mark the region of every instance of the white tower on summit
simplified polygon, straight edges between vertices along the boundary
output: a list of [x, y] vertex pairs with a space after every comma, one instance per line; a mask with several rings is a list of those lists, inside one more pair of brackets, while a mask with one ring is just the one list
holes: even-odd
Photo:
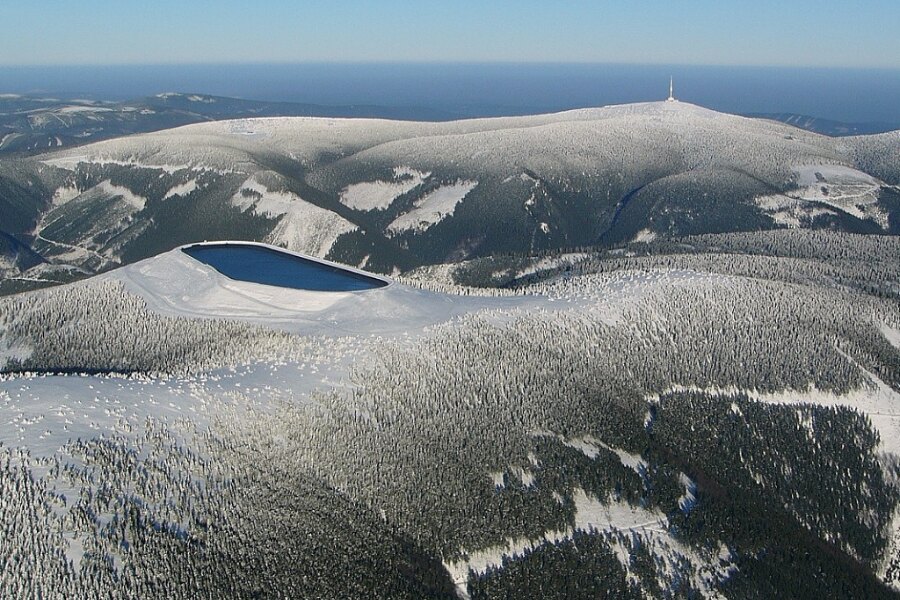
[[672, 103], [677, 101], [676, 100], [674, 96], [674, 81], [673, 77], [670, 76], [670, 85], [669, 96], [667, 100], [667, 102], [668, 102]]

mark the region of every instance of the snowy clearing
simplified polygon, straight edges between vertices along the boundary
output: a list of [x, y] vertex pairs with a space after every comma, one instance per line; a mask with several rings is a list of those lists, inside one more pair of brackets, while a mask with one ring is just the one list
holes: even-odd
[[411, 191], [423, 183], [431, 174], [404, 167], [395, 167], [394, 172], [394, 181], [384, 181], [362, 182], [348, 186], [341, 192], [340, 201], [345, 205], [356, 210], [365, 211], [388, 208], [396, 198]]
[[797, 178], [797, 183], [801, 186], [813, 186], [825, 182], [839, 184], [837, 183], [879, 185], [878, 181], [868, 174], [848, 166], [833, 164], [821, 164], [819, 165], [800, 165], [792, 168]]
[[76, 171], [80, 164], [88, 164], [102, 166], [109, 165], [113, 165], [154, 170], [160, 170], [171, 175], [183, 170], [193, 170], [197, 171], [210, 170], [203, 167], [194, 167], [188, 164], [159, 164], [145, 163], [135, 160], [123, 160], [104, 157], [98, 157], [87, 155], [72, 155], [68, 156], [58, 156], [54, 158], [42, 159], [42, 163], [68, 171]]
[[653, 241], [657, 238], [657, 234], [649, 229], [643, 229], [638, 232], [632, 241], [634, 243], [648, 243]]
[[326, 257], [339, 236], [356, 230], [357, 226], [333, 212], [309, 203], [293, 193], [284, 191], [273, 192], [253, 178], [249, 178], [243, 185], [240, 191], [232, 197], [231, 202], [243, 211], [252, 210], [254, 214], [280, 218], [279, 222], [265, 241], [295, 251], [318, 257]]
[[[457, 561], [445, 561], [444, 565], [457, 585], [457, 593], [460, 598], [469, 598], [466, 585], [470, 572], [483, 575], [489, 568], [501, 566], [505, 557], [521, 556], [545, 543], [556, 543], [571, 539], [574, 531], [620, 532], [637, 536], [648, 544], [651, 552], [658, 562], [657, 568], [664, 574], [674, 573], [682, 566], [677, 563], [681, 557], [691, 560], [692, 569], [689, 575], [693, 585], [708, 598], [720, 598], [714, 590], [716, 584], [728, 578], [735, 569], [728, 548], [721, 546], [718, 552], [704, 556], [677, 541], [668, 531], [668, 520], [664, 514], [614, 500], [602, 501], [593, 497], [579, 487], [572, 491], [576, 509], [574, 529], [547, 531], [537, 539], [519, 538], [506, 540], [504, 544], [471, 552], [463, 551], [465, 559]], [[617, 558], [628, 574], [631, 570], [631, 551], [622, 544], [622, 538], [618, 538], [618, 542], [614, 544]]]
[[896, 328], [891, 326], [886, 323], [877, 323], [880, 331], [892, 346], [900, 350], [900, 328]]
[[133, 208], [136, 212], [141, 210], [146, 206], [147, 199], [134, 193], [130, 189], [120, 186], [113, 185], [110, 180], [105, 180], [91, 190], [97, 191], [110, 197], [118, 197]]
[[192, 179], [184, 183], [175, 186], [168, 191], [162, 199], [167, 200], [177, 196], [183, 198], [187, 196], [198, 189], [197, 181], [196, 179]]
[[889, 229], [888, 214], [877, 205], [880, 189], [883, 184], [869, 175], [853, 168], [836, 165], [807, 165], [794, 168], [794, 172], [801, 189], [787, 194], [791, 198], [811, 203], [823, 204], [834, 208], [858, 219], [875, 221], [882, 229]]
[[825, 215], [837, 215], [835, 211], [827, 209], [799, 198], [793, 198], [780, 194], [756, 197], [755, 201], [756, 205], [769, 215], [775, 223], [791, 228], [799, 228], [814, 221], [818, 217]]
[[108, 107], [88, 106], [73, 105], [60, 108], [57, 112], [64, 114], [91, 113], [103, 113], [114, 112], [114, 110]]
[[456, 208], [479, 183], [472, 181], [459, 181], [454, 184], [438, 188], [414, 203], [414, 209], [398, 217], [388, 226], [388, 230], [395, 233], [410, 231], [422, 232], [447, 217], [453, 215]]

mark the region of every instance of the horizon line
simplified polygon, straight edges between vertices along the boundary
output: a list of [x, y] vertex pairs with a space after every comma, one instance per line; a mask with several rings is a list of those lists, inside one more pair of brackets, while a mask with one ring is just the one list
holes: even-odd
[[249, 67], [336, 66], [537, 66], [636, 67], [697, 68], [729, 68], [836, 71], [886, 71], [900, 73], [900, 65], [845, 65], [757, 63], [738, 63], [662, 62], [570, 60], [464, 60], [442, 59], [431, 60], [363, 59], [312, 59], [308, 60], [186, 61], [112, 62], [58, 63], [54, 62], [38, 63], [0, 63], [0, 69], [135, 68], [176, 67]]

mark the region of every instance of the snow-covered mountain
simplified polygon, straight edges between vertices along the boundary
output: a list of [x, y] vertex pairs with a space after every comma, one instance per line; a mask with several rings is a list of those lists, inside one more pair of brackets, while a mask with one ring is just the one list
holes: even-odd
[[166, 131], [111, 140], [29, 159], [1, 176], [0, 202], [24, 204], [28, 210], [18, 226], [2, 228], [50, 261], [95, 270], [138, 260], [189, 242], [233, 238], [259, 240], [383, 272], [498, 253], [526, 253], [566, 248], [609, 247], [637, 239], [780, 228], [821, 228], [867, 233], [898, 233], [900, 132], [860, 137], [829, 138], [770, 121], [737, 117], [678, 102], [623, 105], [537, 116], [426, 123], [362, 119], [283, 118], [236, 120], [192, 125]]
[[[892, 597], [900, 563], [900, 494], [896, 477], [900, 451], [900, 237], [799, 231], [714, 235], [630, 244], [623, 252], [487, 259], [533, 281], [517, 291], [463, 288], [424, 273], [364, 291], [336, 292], [281, 288], [230, 277], [178, 249], [75, 283], [0, 299], [0, 519], [5, 528], [2, 585], [19, 596], [430, 598], [831, 596]], [[453, 268], [473, 272], [479, 260]]]
[[373, 106], [325, 106], [308, 104], [256, 101], [202, 94], [171, 92], [124, 102], [83, 99], [52, 98], [32, 95], [0, 94], [0, 156], [41, 153], [66, 147], [80, 146], [105, 139], [172, 128], [193, 123], [249, 117], [294, 116], [367, 117], [435, 120], [449, 118], [446, 113], [420, 108], [396, 108]]

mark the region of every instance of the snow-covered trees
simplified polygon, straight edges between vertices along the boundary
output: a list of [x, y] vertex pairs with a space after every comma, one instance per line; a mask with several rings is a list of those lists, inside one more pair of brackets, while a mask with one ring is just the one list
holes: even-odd
[[[321, 359], [339, 373], [306, 396], [289, 376], [251, 387], [193, 389], [216, 417], [206, 425], [153, 418], [125, 433], [82, 437], [40, 456], [9, 448], [0, 496], [0, 524], [28, 524], [37, 534], [1, 548], [6, 589], [28, 595], [74, 594], [153, 597], [232, 596], [449, 597], [454, 583], [483, 598], [544, 594], [739, 595], [748, 589], [768, 595], [819, 596], [845, 592], [888, 597], [875, 572], [895, 561], [893, 522], [898, 507], [897, 458], [885, 454], [885, 421], [874, 422], [853, 402], [876, 402], [900, 391], [900, 352], [891, 332], [900, 331], [897, 300], [864, 286], [892, 282], [894, 241], [787, 233], [679, 239], [673, 254], [496, 260], [479, 273], [488, 280], [496, 267], [535, 277], [535, 285], [485, 294], [474, 313], [433, 327], [422, 334], [311, 339], [232, 322], [161, 317], [115, 283], [82, 284], [6, 299], [0, 305], [1, 348], [19, 355], [6, 369], [178, 373], [188, 381], [218, 367], [267, 360], [293, 364]], [[28, 566], [39, 559], [45, 572], [34, 579]], [[472, 301], [444, 296], [445, 303]]]
[[15, 296], [0, 300], [0, 339], [8, 346], [15, 346], [19, 350], [0, 365], [0, 372], [9, 371], [170, 374], [188, 374], [274, 356], [295, 356], [303, 346], [302, 340], [276, 331], [225, 321], [163, 317], [146, 309], [143, 300], [125, 291], [121, 282], [86, 282], [67, 287], [38, 292], [27, 296]]

